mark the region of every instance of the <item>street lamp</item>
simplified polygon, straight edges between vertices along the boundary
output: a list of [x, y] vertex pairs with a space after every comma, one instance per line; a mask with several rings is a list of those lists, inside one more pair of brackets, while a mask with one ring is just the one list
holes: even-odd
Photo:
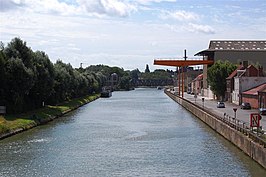
[[203, 109], [204, 107], [204, 98], [202, 98], [202, 99]]
[[234, 115], [235, 120], [236, 118], [236, 114], [237, 108], [233, 108], [233, 110], [235, 114]]

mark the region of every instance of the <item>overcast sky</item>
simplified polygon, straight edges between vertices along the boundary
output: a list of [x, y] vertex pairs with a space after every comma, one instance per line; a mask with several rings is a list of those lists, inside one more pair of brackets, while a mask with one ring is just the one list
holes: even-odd
[[53, 62], [59, 59], [66, 63], [70, 63], [74, 67], [79, 67], [80, 63], [85, 63], [84, 66], [94, 64], [105, 64], [111, 66], [117, 66], [130, 70], [138, 68], [143, 72], [146, 64], [149, 64], [151, 70], [159, 68], [170, 69], [175, 69], [171, 67], [154, 66], [152, 61], [156, 58], [182, 58], [184, 49], [187, 49], [188, 58], [194, 57], [195, 53], [208, 48], [209, 41], [214, 39], [253, 40], [266, 40], [266, 0], [0, 0], [0, 40], [6, 44], [11, 41], [14, 37], [19, 37], [26, 42], [34, 51], [38, 50], [45, 51]]

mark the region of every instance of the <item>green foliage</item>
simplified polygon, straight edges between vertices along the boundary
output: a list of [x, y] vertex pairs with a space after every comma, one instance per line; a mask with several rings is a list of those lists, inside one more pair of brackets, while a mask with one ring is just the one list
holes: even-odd
[[223, 62], [219, 60], [218, 60], [209, 68], [208, 69], [208, 84], [210, 85], [211, 89], [217, 97], [224, 97], [224, 96], [226, 89], [226, 79], [237, 67], [231, 63], [227, 61]]
[[131, 82], [130, 82], [131, 80], [130, 76], [123, 76], [120, 80], [118, 85], [119, 89], [124, 90], [130, 90], [131, 86]]
[[149, 79], [151, 80], [152, 79], [171, 79], [171, 73], [161, 69], [158, 69], [153, 72], [146, 72], [141, 74], [141, 78], [143, 79], [147, 79], [145, 80]]
[[21, 59], [17, 58], [12, 58], [7, 61], [7, 62], [5, 66], [6, 76], [6, 88], [5, 93], [6, 99], [8, 103], [7, 105], [9, 110], [16, 112], [20, 112], [26, 109], [26, 99], [29, 94], [30, 90], [33, 86], [35, 77], [34, 72], [32, 69], [26, 67]]
[[87, 71], [85, 72], [92, 73], [100, 73], [105, 76], [108, 77], [112, 74], [115, 73], [120, 77], [122, 77], [125, 73], [124, 69], [117, 67], [111, 67], [104, 65], [92, 65], [90, 66], [85, 69]]
[[6, 83], [6, 76], [5, 69], [6, 61], [7, 63], [6, 57], [3, 50], [4, 50], [3, 46], [4, 47], [2, 43], [1, 43], [0, 54], [0, 81], [1, 85], [0, 90], [0, 105], [4, 105], [5, 103], [5, 99]]
[[3, 124], [0, 124], [0, 132], [5, 133], [7, 133], [9, 129], [7, 128], [9, 127]]
[[30, 97], [32, 101], [33, 99], [34, 108], [42, 106], [42, 102], [46, 102], [49, 97], [51, 96], [54, 91], [54, 85], [55, 71], [53, 65], [49, 59], [49, 58], [44, 52], [38, 51], [34, 53], [33, 67], [34, 65], [35, 69], [35, 74], [36, 78], [34, 86], [31, 88], [30, 93]]
[[0, 81], [1, 85], [0, 90], [0, 105], [7, 106], [7, 113], [18, 113], [42, 107], [43, 103], [48, 104], [57, 104], [63, 101], [90, 94], [95, 92], [99, 92], [106, 81], [106, 75], [112, 72], [123, 73], [123, 69], [117, 67], [111, 68], [107, 66], [95, 67], [91, 67], [96, 70], [100, 71], [92, 73], [82, 69], [74, 69], [70, 64], [66, 64], [59, 60], [54, 65], [43, 51], [39, 51], [34, 52], [25, 44], [27, 43], [18, 38], [15, 38], [5, 47], [1, 41], [0, 46]]
[[27, 47], [26, 42], [24, 42], [19, 38], [15, 38], [11, 40], [11, 41], [7, 46], [4, 51], [5, 51], [6, 56], [9, 58], [18, 58], [22, 59], [23, 63], [24, 63], [25, 67], [30, 68], [34, 68], [32, 67], [33, 53], [31, 49]]
[[141, 74], [141, 72], [137, 69], [135, 69], [131, 71], [130, 70], [129, 75], [132, 80], [131, 81], [132, 87], [138, 86], [137, 85], [137, 83]]
[[173, 84], [173, 80], [172, 75], [174, 74], [173, 71], [166, 70], [160, 69], [158, 69], [153, 72], [145, 72], [140, 74], [140, 78], [137, 83], [137, 85], [142, 86], [152, 86], [152, 87], [156, 86], [160, 86], [171, 85]]
[[104, 65], [95, 65], [97, 66], [92, 65], [92, 66], [87, 67], [84, 72], [87, 74], [85, 75], [92, 76], [93, 78], [93, 84], [94, 90], [101, 91], [101, 88], [104, 86], [110, 86], [110, 83], [107, 81], [109, 81], [112, 74], [115, 73], [116, 73], [119, 79], [119, 81], [117, 85], [116, 84], [115, 89], [129, 90], [131, 78], [129, 75], [130, 72], [124, 71], [124, 69], [117, 67], [111, 67]]
[[22, 114], [11, 115], [3, 117], [4, 116], [0, 116], [0, 134], [5, 133], [22, 128], [23, 129], [30, 128], [30, 126], [35, 125], [39, 122], [42, 121], [48, 120], [52, 117], [59, 116], [84, 104], [94, 100], [99, 97], [99, 94], [92, 94], [94, 95], [85, 96], [68, 101], [64, 102], [61, 104], [57, 106], [49, 106], [29, 112]]
[[130, 77], [134, 80], [138, 80], [141, 73], [138, 69], [134, 69], [136, 70], [132, 70], [130, 73]]
[[[7, 110], [7, 113], [19, 113], [24, 112], [42, 107], [43, 103], [46, 105], [55, 105], [64, 101], [94, 93], [99, 93], [104, 86], [114, 85], [116, 90], [117, 89], [129, 90], [132, 86], [137, 86], [140, 79], [157, 79], [159, 84], [162, 80], [171, 78], [171, 73], [163, 70], [156, 70], [151, 73], [147, 64], [145, 73], [141, 73], [138, 69], [131, 71], [126, 71], [122, 68], [103, 65], [90, 66], [84, 69], [83, 68], [75, 69], [69, 64], [64, 63], [59, 59], [54, 65], [44, 51], [33, 51], [28, 47], [26, 43], [19, 38], [14, 38], [6, 46], [0, 41], [0, 81], [1, 85], [0, 90], [0, 105], [6, 106]], [[115, 83], [111, 82], [111, 74], [117, 73], [118, 79], [115, 79]], [[146, 82], [142, 82], [142, 86], [146, 84]]]

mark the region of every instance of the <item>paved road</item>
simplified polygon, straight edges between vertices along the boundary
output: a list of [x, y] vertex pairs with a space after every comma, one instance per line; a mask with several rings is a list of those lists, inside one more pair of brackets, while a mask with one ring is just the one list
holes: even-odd
[[[246, 110], [242, 110], [239, 105], [236, 105], [231, 103], [225, 102], [225, 108], [217, 108], [217, 101], [204, 97], [204, 107], [209, 109], [211, 111], [215, 112], [219, 115], [223, 116], [225, 112], [228, 116], [234, 117], [235, 113], [234, 114], [233, 108], [237, 108], [236, 114], [236, 118], [249, 124], [250, 120], [250, 114], [253, 113], [258, 113], [258, 110], [256, 109]], [[193, 95], [185, 93], [184, 92], [184, 97], [189, 100], [203, 107], [202, 96], [197, 96], [196, 101]], [[261, 124], [263, 129], [265, 130], [266, 128], [266, 116], [262, 116], [262, 119], [260, 123]]]

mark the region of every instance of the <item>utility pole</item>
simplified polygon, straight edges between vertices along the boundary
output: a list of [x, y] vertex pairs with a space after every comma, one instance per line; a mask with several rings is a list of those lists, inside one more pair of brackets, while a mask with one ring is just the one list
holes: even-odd
[[178, 69], [178, 88], [179, 94], [178, 94], [180, 97], [181, 93], [180, 95], [181, 91], [181, 67], [177, 67]]
[[[184, 73], [184, 67], [186, 66], [182, 66], [182, 97], [184, 97], [184, 76], [185, 78]], [[186, 52], [186, 48], [184, 51], [184, 58], [186, 62], [187, 57]]]

